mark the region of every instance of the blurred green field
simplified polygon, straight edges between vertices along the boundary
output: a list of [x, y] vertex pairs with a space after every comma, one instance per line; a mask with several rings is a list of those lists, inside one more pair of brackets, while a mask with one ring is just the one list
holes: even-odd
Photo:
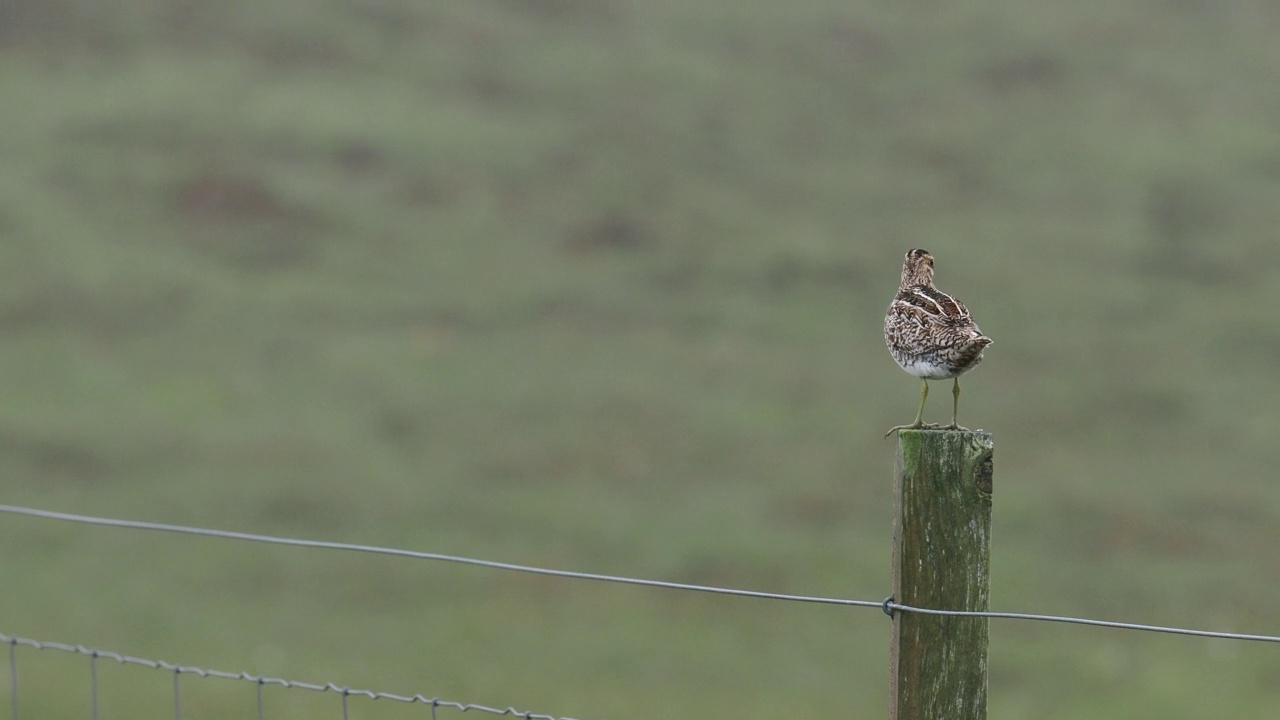
[[[882, 431], [913, 416], [918, 386], [884, 351], [880, 325], [906, 248], [927, 247], [937, 257], [939, 285], [964, 299], [995, 344], [965, 385], [960, 421], [996, 434], [993, 609], [1280, 634], [1280, 484], [1276, 480], [1280, 338], [1280, 93], [1280, 6], [1264, 0], [904, 3], [558, 0], [318, 1], [8, 0], [0, 19], [0, 503], [414, 549], [550, 567], [784, 592], [878, 600], [888, 593], [892, 447]], [[0, 633], [76, 643], [184, 663], [596, 720], [885, 716], [888, 624], [879, 612], [628, 588], [386, 558], [83, 527], [0, 516]], [[1011, 621], [992, 623], [990, 717], [994, 720], [1156, 719], [1269, 716], [1280, 703], [1280, 648]], [[19, 649], [22, 718], [85, 718], [89, 704], [86, 660]], [[168, 717], [172, 679], [161, 671], [101, 665], [101, 718]], [[183, 678], [184, 718], [244, 718], [255, 710], [252, 684]], [[342, 717], [337, 696], [268, 690], [268, 718]], [[351, 699], [350, 718], [423, 718], [425, 708]], [[949, 397], [940, 391], [926, 416], [945, 420]]]

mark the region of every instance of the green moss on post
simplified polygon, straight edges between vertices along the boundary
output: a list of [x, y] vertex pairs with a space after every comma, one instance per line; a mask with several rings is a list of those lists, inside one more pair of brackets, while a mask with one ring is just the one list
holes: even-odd
[[[892, 581], [893, 596], [898, 603], [921, 608], [973, 611], [988, 611], [993, 439], [988, 433], [934, 430], [899, 430], [895, 471], [895, 506]], [[900, 611], [894, 613], [891, 646], [890, 720], [983, 720], [986, 716], [988, 652], [988, 619], [940, 616]]]

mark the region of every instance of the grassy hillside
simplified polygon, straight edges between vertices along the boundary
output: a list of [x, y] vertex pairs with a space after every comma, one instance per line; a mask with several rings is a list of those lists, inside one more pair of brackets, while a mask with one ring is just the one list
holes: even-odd
[[[1280, 484], [1276, 484], [1280, 274], [1279, 7], [1264, 1], [896, 4], [595, 0], [375, 0], [364, 3], [14, 0], [0, 10], [0, 503], [417, 549], [570, 569], [877, 601], [888, 592], [891, 446], [882, 431], [913, 416], [919, 386], [884, 351], [880, 327], [905, 249], [925, 246], [938, 258], [938, 284], [964, 298], [996, 345], [966, 382], [960, 421], [996, 433], [994, 604], [998, 608], [1273, 634], [1280, 630]], [[875, 717], [884, 715], [888, 624], [880, 613], [560, 581], [402, 560], [93, 529], [3, 516], [0, 631], [200, 665], [593, 718]], [[1280, 701], [1275, 647], [999, 621], [992, 625], [992, 719], [1261, 717]], [[23, 717], [83, 718], [88, 695], [83, 659], [21, 653]], [[101, 668], [103, 718], [169, 713], [169, 677], [145, 669]], [[245, 717], [254, 708], [253, 686], [193, 679], [182, 691], [192, 717]], [[269, 693], [270, 717], [335, 717], [336, 697]], [[421, 710], [353, 700], [351, 718], [422, 717]], [[950, 398], [940, 390], [926, 414], [944, 420]]]

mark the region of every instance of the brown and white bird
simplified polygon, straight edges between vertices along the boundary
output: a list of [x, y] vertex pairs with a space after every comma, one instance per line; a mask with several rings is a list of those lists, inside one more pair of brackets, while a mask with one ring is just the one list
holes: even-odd
[[927, 250], [913, 249], [906, 253], [898, 290], [886, 314], [884, 328], [886, 343], [895, 361], [908, 373], [922, 379], [921, 404], [915, 419], [911, 424], [892, 427], [885, 437], [897, 430], [939, 426], [923, 424], [922, 419], [930, 379], [954, 379], [952, 421], [945, 429], [966, 430], [956, 424], [960, 388], [958, 377], [982, 362], [984, 349], [993, 342], [990, 338], [982, 334], [965, 305], [955, 298], [937, 289], [933, 282], [934, 259]]

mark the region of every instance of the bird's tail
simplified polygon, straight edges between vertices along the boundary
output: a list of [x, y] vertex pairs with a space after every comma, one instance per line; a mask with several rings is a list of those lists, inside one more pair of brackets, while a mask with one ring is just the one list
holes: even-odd
[[965, 341], [958, 346], [955, 353], [962, 359], [961, 363], [964, 365], [975, 364], [981, 361], [984, 350], [988, 346], [993, 342], [991, 338], [978, 333], [975, 336]]

